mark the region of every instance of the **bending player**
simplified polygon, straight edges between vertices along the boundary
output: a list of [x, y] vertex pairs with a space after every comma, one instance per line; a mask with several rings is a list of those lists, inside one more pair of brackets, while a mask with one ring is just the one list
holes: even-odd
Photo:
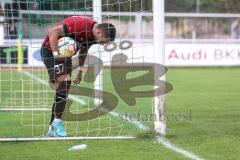
[[50, 81], [56, 89], [54, 101], [52, 108], [52, 113], [50, 122], [50, 126], [48, 132], [48, 136], [55, 137], [64, 137], [67, 135], [62, 122], [61, 117], [64, 111], [68, 95], [68, 91], [71, 85], [71, 79], [72, 63], [71, 58], [58, 58], [58, 39], [64, 36], [70, 37], [80, 44], [79, 55], [79, 66], [77, 69], [78, 73], [76, 79], [72, 82], [75, 84], [79, 84], [81, 80], [82, 72], [82, 65], [83, 65], [87, 55], [87, 52], [91, 45], [98, 43], [99, 44], [104, 44], [115, 40], [116, 31], [115, 27], [109, 23], [105, 23], [99, 24], [95, 21], [89, 18], [81, 16], [74, 16], [65, 19], [54, 27], [48, 31], [48, 35], [46, 36], [42, 45], [41, 51], [41, 55], [44, 63], [48, 71]]

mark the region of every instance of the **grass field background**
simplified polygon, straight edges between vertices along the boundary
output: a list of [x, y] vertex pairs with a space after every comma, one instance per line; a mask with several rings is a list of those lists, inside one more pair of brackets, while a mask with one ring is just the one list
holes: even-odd
[[[167, 133], [166, 138], [179, 147], [192, 152], [204, 159], [225, 160], [227, 159], [232, 160], [239, 159], [240, 148], [239, 137], [240, 128], [239, 91], [240, 85], [239, 68], [169, 68], [167, 75], [167, 81], [173, 85], [173, 89], [167, 96], [166, 102], [167, 116]], [[96, 140], [74, 141], [31, 142], [8, 142], [0, 143], [0, 159], [89, 159], [94, 160], [119, 159], [159, 159], [163, 160], [188, 159], [180, 154], [165, 148], [160, 144], [156, 143], [154, 139], [148, 138], [138, 138], [133, 140]], [[41, 83], [24, 74], [13, 71], [2, 70], [0, 73], [1, 83], [1, 108], [12, 107], [38, 108], [45, 107], [51, 108], [53, 96], [53, 92], [48, 86]], [[0, 112], [0, 137], [42, 137], [46, 135], [50, 116], [48, 111], [25, 111], [23, 112]], [[106, 115], [97, 119], [86, 122], [72, 122], [64, 123], [70, 136], [107, 136], [130, 135], [138, 136], [143, 131], [136, 126], [111, 115]], [[139, 111], [142, 113], [151, 113], [151, 98], [144, 99], [139, 97], [135, 106], [129, 106], [121, 100], [114, 112], [121, 114], [128, 113], [135, 113]], [[118, 96], [113, 87], [111, 82], [109, 69], [104, 71], [104, 90]], [[76, 103], [72, 106], [74, 111], [86, 111], [86, 108], [91, 108], [92, 100], [85, 97], [80, 98], [89, 102], [87, 106], [81, 105]], [[75, 152], [70, 152], [66, 149], [84, 142], [89, 146], [87, 150]], [[47, 74], [42, 70], [34, 70], [29, 72], [36, 77], [44, 80], [48, 79]], [[145, 121], [144, 125], [152, 128], [153, 122]], [[92, 84], [82, 83], [83, 86], [92, 87]], [[138, 75], [130, 75], [135, 78]]]

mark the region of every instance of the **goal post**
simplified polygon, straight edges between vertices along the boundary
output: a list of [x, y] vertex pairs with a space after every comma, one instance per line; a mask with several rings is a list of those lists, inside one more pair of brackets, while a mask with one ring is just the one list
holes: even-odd
[[[164, 42], [165, 36], [165, 27], [164, 4], [164, 0], [153, 0], [153, 13], [154, 33], [154, 55], [155, 63], [158, 64], [165, 65], [165, 40]], [[165, 95], [157, 96], [158, 94], [159, 93], [155, 93], [154, 108], [154, 113], [156, 117], [154, 124], [155, 130], [158, 134], [165, 135], [166, 133], [166, 121], [165, 100]], [[160, 71], [160, 67], [155, 66], [154, 71], [156, 77], [155, 80], [155, 86], [158, 82], [157, 78], [160, 77], [160, 73], [164, 73], [166, 72], [164, 71]], [[159, 79], [165, 81], [165, 74]], [[165, 86], [160, 86], [162, 87], [160, 88], [164, 90], [165, 93]], [[161, 67], [162, 70], [165, 67]]]
[[[102, 77], [103, 72], [101, 68], [98, 66], [96, 67], [94, 67], [94, 74], [96, 73], [100, 73], [97, 76], [97, 77], [94, 83], [95, 93], [95, 105], [99, 105], [101, 102], [102, 97], [101, 92], [98, 91], [104, 90], [103, 89], [103, 85], [102, 87], [103, 83], [102, 81], [103, 75]], [[101, 0], [94, 0], [93, 3], [93, 17], [97, 23], [102, 23], [102, 5]], [[98, 52], [98, 56], [101, 60], [102, 53], [103, 52]], [[99, 69], [100, 71], [97, 70]]]

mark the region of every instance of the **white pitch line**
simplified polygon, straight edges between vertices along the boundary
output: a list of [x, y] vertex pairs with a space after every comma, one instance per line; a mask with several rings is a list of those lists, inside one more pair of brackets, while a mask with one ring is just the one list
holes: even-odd
[[123, 116], [115, 112], [110, 112], [110, 114], [116, 117], [118, 117], [125, 120], [134, 125], [143, 130], [148, 130], [149, 128], [142, 123], [134, 119], [131, 119], [125, 116]]
[[193, 160], [203, 160], [203, 159], [198, 157], [198, 156], [194, 154], [179, 147], [178, 147], [170, 142], [169, 140], [163, 137], [159, 136], [157, 138], [156, 136], [156, 141], [164, 146], [164, 147], [174, 151], [183, 155], [188, 158], [192, 159]]
[[[161, 144], [166, 148], [170, 150], [174, 151], [184, 156], [193, 160], [203, 160], [203, 159], [191, 152], [183, 149], [173, 144], [167, 139], [159, 136], [159, 137], [156, 138], [156, 142], [160, 143]], [[128, 121], [130, 123], [136, 126], [141, 129], [146, 130], [149, 128], [140, 122], [136, 120], [132, 120], [115, 112], [110, 112], [110, 114], [116, 117], [118, 117]], [[49, 84], [45, 81], [35, 76], [28, 72], [22, 72], [26, 75], [34, 79], [43, 84], [47, 85]], [[83, 104], [87, 104], [85, 102], [77, 98], [76, 96], [72, 95], [70, 96], [69, 94], [69, 98], [76, 102]]]

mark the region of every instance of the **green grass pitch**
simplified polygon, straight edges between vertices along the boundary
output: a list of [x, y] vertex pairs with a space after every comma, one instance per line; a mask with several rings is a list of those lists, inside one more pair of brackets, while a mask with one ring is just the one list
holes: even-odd
[[[167, 75], [167, 81], [173, 85], [173, 90], [168, 94], [166, 100], [167, 118], [167, 133], [166, 137], [174, 144], [181, 148], [196, 154], [203, 159], [232, 160], [239, 159], [240, 137], [239, 139], [240, 126], [239, 91], [240, 85], [239, 68], [169, 68]], [[128, 159], [134, 160], [157, 159], [165, 160], [180, 159], [188, 159], [182, 155], [171, 150], [167, 149], [150, 138], [138, 138], [131, 140], [94, 140], [72, 141], [26, 142], [0, 142], [0, 159], [20, 159], [24, 160], [29, 159], [77, 159], [106, 160], [111, 159], [115, 160]], [[18, 108], [24, 106], [24, 108], [51, 108], [54, 91], [46, 85], [26, 75], [13, 70], [7, 71], [1, 69], [0, 74], [1, 79], [0, 84], [1, 93], [0, 108]], [[44, 137], [48, 128], [49, 118], [50, 116], [49, 111], [13, 111], [11, 112], [0, 112], [0, 138], [23, 137]], [[76, 122], [64, 122], [69, 136], [110, 136], [129, 135], [138, 136], [143, 131], [136, 126], [118, 117], [109, 114], [90, 121]], [[152, 110], [151, 104], [152, 98], [138, 98], [135, 106], [129, 106], [121, 100], [113, 87], [110, 77], [110, 73], [107, 68], [104, 72], [104, 90], [113, 94], [119, 99], [119, 103], [114, 112], [123, 115], [126, 113], [134, 115], [134, 113], [140, 112], [144, 114], [150, 114]], [[70, 109], [74, 112], [85, 112], [92, 107], [93, 100], [86, 97], [77, 97], [89, 103], [84, 105], [74, 102]], [[48, 79], [46, 72], [42, 70], [32, 70], [27, 72], [43, 81]], [[68, 148], [85, 142], [88, 146], [87, 150], [72, 152], [68, 151]], [[153, 122], [143, 120], [143, 125], [153, 128]], [[86, 87], [91, 87], [94, 85], [87, 83], [80, 84]], [[129, 75], [133, 77], [137, 75]], [[140, 89], [147, 89], [144, 87]]]

